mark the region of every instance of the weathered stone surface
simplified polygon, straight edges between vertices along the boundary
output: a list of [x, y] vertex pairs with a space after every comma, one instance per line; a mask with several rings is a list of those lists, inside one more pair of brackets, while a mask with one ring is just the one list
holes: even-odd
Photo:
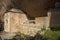
[[49, 17], [48, 16], [46, 17], [37, 17], [36, 20], [36, 24], [40, 24], [41, 27], [44, 28], [42, 27], [47, 28], [49, 27]]
[[21, 13], [23, 12], [19, 13], [9, 12], [7, 13], [6, 13], [4, 17], [5, 17], [4, 20], [5, 24], [4, 22], [5, 26], [5, 31], [10, 32], [17, 32], [19, 28], [20, 24], [22, 24], [26, 22], [26, 24], [28, 20], [25, 14]]
[[[39, 31], [41, 31], [41, 26], [42, 28], [41, 24], [35, 24], [37, 23], [33, 24], [35, 23], [29, 23], [29, 21], [26, 16], [26, 15], [22, 13], [24, 12], [18, 12], [20, 13], [14, 12], [7, 12], [4, 17], [4, 28], [5, 30], [3, 31], [7, 32], [11, 32], [9, 33], [16, 32], [20, 32], [27, 35], [33, 36]], [[16, 10], [15, 9], [15, 11], [16, 11]]]
[[17, 34], [14, 33], [2, 32], [1, 31], [0, 36], [2, 39], [2, 40], [7, 39], [11, 39]]
[[[17, 14], [9, 14], [11, 13], [7, 14], [8, 18], [8, 20], [7, 18], [5, 24], [7, 25], [4, 27], [9, 30], [5, 30], [8, 31], [13, 32], [17, 32], [21, 23], [22, 25], [25, 21], [26, 23], [25, 17], [24, 19], [25, 15], [22, 19], [22, 17], [24, 14], [21, 15]], [[10, 15], [11, 15], [11, 16], [10, 17]], [[21, 17], [20, 18], [20, 16], [21, 16]], [[14, 19], [14, 17], [15, 17], [15, 18]], [[6, 23], [7, 23], [8, 24], [6, 24]], [[7, 28], [7, 27], [8, 27], [9, 28]]]

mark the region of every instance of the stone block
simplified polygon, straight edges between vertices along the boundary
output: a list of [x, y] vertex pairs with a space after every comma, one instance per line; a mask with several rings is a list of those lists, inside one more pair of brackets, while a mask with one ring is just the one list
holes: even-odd
[[46, 17], [37, 17], [35, 21], [36, 21], [36, 24], [40, 24], [40, 27], [44, 28], [42, 27], [47, 28], [49, 27], [49, 17], [48, 16]]
[[17, 13], [13, 12], [7, 12], [6, 14], [5, 12], [4, 21], [4, 30], [7, 32], [18, 32], [18, 29], [20, 29], [20, 25], [26, 23], [27, 23], [28, 20], [25, 14], [16, 12]]

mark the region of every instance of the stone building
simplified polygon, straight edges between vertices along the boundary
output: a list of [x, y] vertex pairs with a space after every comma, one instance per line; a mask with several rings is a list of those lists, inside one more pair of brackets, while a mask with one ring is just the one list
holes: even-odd
[[49, 24], [49, 20], [47, 15], [47, 17], [36, 17], [35, 20], [29, 20], [26, 15], [27, 14], [24, 14], [21, 10], [13, 9], [11, 10], [10, 11], [10, 12], [5, 13], [4, 20], [4, 31], [7, 32], [12, 33], [19, 32], [24, 33], [24, 34], [33, 36], [39, 31], [41, 31], [41, 27], [42, 28], [45, 27], [43, 28], [48, 28]]
[[[12, 10], [8, 10], [10, 11], [6, 13], [5, 14], [4, 18], [5, 16], [4, 20], [4, 24], [5, 22], [4, 27], [6, 32], [20, 32], [28, 35], [32, 35], [31, 36], [35, 34], [39, 31], [41, 31], [41, 28], [45, 27], [43, 28], [48, 29], [48, 27], [59, 27], [60, 25], [60, 17], [59, 19], [60, 15], [60, 11], [57, 9], [55, 9], [51, 10], [53, 9], [49, 10], [50, 11], [46, 13], [46, 16], [43, 16], [43, 15], [39, 17], [35, 17], [35, 20], [29, 20], [26, 15], [26, 14], [21, 11], [22, 10], [19, 10], [15, 9], [17, 10], [13, 9]], [[34, 10], [33, 12], [35, 13]], [[31, 9], [30, 11], [32, 11]], [[58, 6], [57, 5], [57, 7], [58, 7]], [[31, 13], [31, 15], [32, 15], [32, 14]], [[40, 13], [40, 15], [41, 15], [41, 14]]]

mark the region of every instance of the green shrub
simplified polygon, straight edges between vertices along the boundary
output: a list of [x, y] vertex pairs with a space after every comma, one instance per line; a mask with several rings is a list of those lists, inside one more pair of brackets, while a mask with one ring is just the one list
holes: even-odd
[[60, 31], [58, 31], [46, 30], [46, 31], [43, 37], [42, 36], [42, 40], [60, 40]]

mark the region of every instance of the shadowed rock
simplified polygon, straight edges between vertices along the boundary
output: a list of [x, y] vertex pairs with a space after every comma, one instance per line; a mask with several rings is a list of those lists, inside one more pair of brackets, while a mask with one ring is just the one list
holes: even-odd
[[[1, 5], [0, 12], [0, 19], [3, 23], [4, 17], [4, 15], [6, 11], [12, 8], [16, 8], [21, 10], [30, 17], [32, 17], [30, 18], [34, 17], [47, 16], [47, 12], [50, 8], [54, 7], [55, 1], [56, 0], [0, 0], [0, 5], [1, 3], [0, 7]], [[1, 26], [1, 25], [0, 24], [0, 26]]]

